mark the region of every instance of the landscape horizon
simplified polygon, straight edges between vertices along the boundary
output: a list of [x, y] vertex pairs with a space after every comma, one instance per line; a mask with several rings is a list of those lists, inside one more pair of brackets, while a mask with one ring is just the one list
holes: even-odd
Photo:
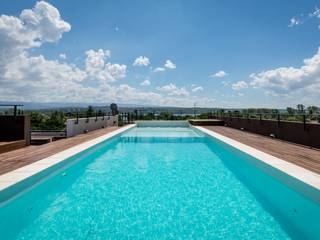
[[44, 240], [61, 239], [94, 240], [109, 239], [151, 239], [256, 240], [265, 239], [284, 240], [320, 240], [320, 0], [104, 0], [0, 0], [0, 240], [40, 239]]
[[[293, 4], [287, 0], [279, 2], [257, 2], [248, 0], [238, 1], [229, 0], [222, 3], [213, 1], [203, 0], [201, 4], [196, 1], [165, 1], [160, 3], [154, 0], [147, 2], [139, 0], [134, 3], [129, 1], [118, 2], [113, 0], [91, 4], [87, 0], [76, 5], [61, 0], [45, 1], [28, 0], [18, 4], [6, 0], [1, 2], [0, 31], [0, 102], [25, 102], [28, 106], [46, 104], [56, 106], [72, 103], [75, 107], [84, 105], [97, 105], [114, 102], [124, 106], [198, 107], [215, 108], [265, 108], [282, 109], [300, 104], [307, 106], [319, 106], [320, 62], [319, 25], [320, 13], [315, 0]], [[87, 16], [79, 19], [78, 14]], [[96, 13], [88, 15], [88, 11]]]

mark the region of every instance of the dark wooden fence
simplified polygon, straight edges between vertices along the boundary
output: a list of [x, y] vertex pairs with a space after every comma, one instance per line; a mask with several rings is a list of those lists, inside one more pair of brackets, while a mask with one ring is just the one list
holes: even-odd
[[277, 138], [283, 140], [308, 146], [316, 148], [320, 148], [320, 124], [316, 123], [306, 122], [305, 118], [302, 117], [302, 121], [287, 121], [281, 120], [281, 117], [278, 117], [277, 120], [268, 120], [260, 118], [254, 118], [246, 117], [248, 118], [233, 117], [225, 115], [218, 118], [224, 120], [226, 126], [238, 129], [241, 129], [246, 131], [263, 135]]
[[29, 116], [21, 115], [14, 116], [10, 115], [0, 115], [0, 141], [11, 141], [22, 140], [26, 140], [26, 144], [29, 145], [29, 141], [30, 137], [29, 138], [30, 122], [30, 118]]

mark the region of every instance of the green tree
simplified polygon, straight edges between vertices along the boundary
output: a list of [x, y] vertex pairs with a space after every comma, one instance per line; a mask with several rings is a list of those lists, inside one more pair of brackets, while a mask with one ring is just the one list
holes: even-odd
[[172, 114], [168, 112], [161, 112], [159, 116], [160, 120], [170, 120], [172, 116]]
[[307, 109], [309, 115], [313, 115], [318, 113], [319, 112], [319, 108], [316, 106], [309, 106]]
[[31, 128], [34, 130], [40, 130], [44, 128], [46, 124], [46, 120], [48, 119], [48, 116], [45, 115], [38, 112], [31, 112], [30, 115]]
[[111, 103], [110, 108], [112, 112], [113, 117], [114, 116], [119, 114], [117, 113], [119, 113], [117, 104], [113, 103]]
[[200, 119], [209, 119], [209, 114], [211, 113], [201, 113], [199, 116]]
[[305, 106], [302, 104], [298, 104], [297, 107], [298, 113], [301, 114], [305, 113]]
[[45, 129], [56, 130], [61, 130], [65, 129], [66, 118], [63, 112], [59, 111], [55, 111], [50, 115], [49, 119], [46, 120]]
[[138, 114], [138, 110], [137, 109], [133, 109], [135, 110], [133, 111], [136, 118], [137, 119], [139, 119]]
[[292, 115], [295, 114], [296, 110], [295, 109], [291, 107], [287, 107], [287, 109], [286, 109], [288, 114]]
[[86, 112], [86, 115], [89, 117], [93, 117], [94, 115], [94, 108], [91, 106], [89, 106]]
[[154, 118], [154, 114], [150, 112], [147, 113], [147, 114], [143, 116], [143, 120], [153, 120]]
[[243, 109], [242, 108], [241, 113], [244, 115], [248, 114], [248, 110], [247, 109]]
[[249, 108], [248, 111], [249, 114], [253, 114], [257, 113], [257, 109], [253, 108]]

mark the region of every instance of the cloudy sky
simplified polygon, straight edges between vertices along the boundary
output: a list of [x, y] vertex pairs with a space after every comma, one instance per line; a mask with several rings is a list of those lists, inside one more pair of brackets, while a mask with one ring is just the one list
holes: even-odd
[[279, 107], [294, 106], [298, 103], [320, 105], [320, 8], [320, 1], [282, 0], [257, 1], [253, 0], [188, 0], [143, 0], [68, 1], [62, 0], [42, 1], [0, 0], [0, 101], [67, 102], [107, 103], [111, 102], [171, 106], [190, 106], [227, 107]]

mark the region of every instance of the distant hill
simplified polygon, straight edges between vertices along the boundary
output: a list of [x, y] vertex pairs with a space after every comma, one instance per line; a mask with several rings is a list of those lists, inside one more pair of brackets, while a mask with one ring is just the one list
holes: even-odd
[[[7, 105], [19, 104], [23, 105], [22, 109], [29, 110], [53, 109], [70, 108], [87, 108], [89, 105], [97, 107], [109, 107], [111, 103], [104, 103], [106, 104], [100, 103], [87, 103], [67, 102], [49, 102], [45, 103], [33, 102], [16, 102], [0, 101], [0, 104], [9, 104]], [[142, 105], [132, 104], [118, 104], [119, 107], [143, 107]]]
[[[85, 103], [63, 102], [65, 103], [57, 102], [40, 103], [36, 102], [8, 102], [0, 101], [0, 104], [20, 104], [24, 105], [22, 109], [31, 111], [50, 112], [54, 110], [60, 110], [65, 112], [69, 112], [82, 111], [88, 108], [89, 104], [96, 110], [100, 110], [104, 112], [110, 112], [110, 103], [104, 103], [106, 104], [98, 103]], [[183, 107], [175, 107], [159, 106], [149, 105], [127, 104], [117, 103], [120, 112], [133, 112], [137, 110], [140, 113], [154, 113], [167, 112], [175, 114], [194, 114], [194, 107], [187, 108]], [[196, 107], [196, 114], [206, 113], [209, 112], [214, 111], [221, 108], [204, 108]], [[225, 108], [226, 111], [243, 110], [240, 108]], [[285, 112], [285, 109], [279, 109], [280, 112]]]
[[[31, 102], [6, 102], [0, 101], [0, 104], [21, 104], [24, 106], [19, 108], [31, 111], [50, 112], [54, 110], [60, 110], [65, 112], [82, 111], [90, 105], [96, 110], [100, 110], [106, 112], [110, 112], [110, 103], [103, 104], [101, 103], [72, 103], [64, 102], [66, 103], [56, 102], [43, 103]], [[194, 108], [174, 107], [155, 106], [149, 105], [125, 104], [117, 103], [120, 112], [133, 112], [137, 110], [138, 112], [143, 113], [151, 112], [154, 113], [166, 112], [178, 114], [194, 114]], [[197, 106], [196, 111], [197, 114], [212, 111], [217, 108], [198, 108]]]

